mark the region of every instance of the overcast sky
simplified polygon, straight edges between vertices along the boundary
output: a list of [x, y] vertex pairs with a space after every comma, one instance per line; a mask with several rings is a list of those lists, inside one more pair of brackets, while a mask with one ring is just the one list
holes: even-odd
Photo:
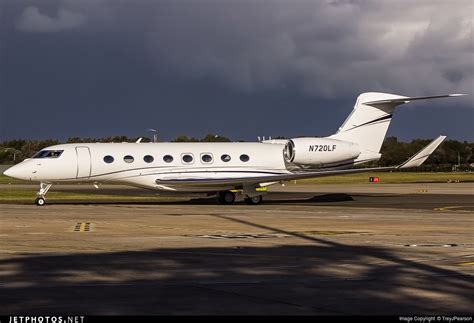
[[[341, 1], [287, 1], [111, 0], [0, 0], [0, 140], [20, 138], [38, 138], [99, 137], [120, 135], [149, 136], [148, 128], [158, 129], [161, 140], [170, 140], [181, 134], [198, 137], [213, 132], [237, 140], [254, 140], [258, 136], [325, 136], [334, 133], [352, 109], [358, 94], [369, 90], [412, 96], [474, 92], [474, 40], [473, 35], [474, 1], [411, 1]], [[466, 97], [414, 103], [400, 107], [396, 112], [388, 134], [404, 140], [434, 137], [443, 133], [450, 139], [474, 141], [474, 95]]]

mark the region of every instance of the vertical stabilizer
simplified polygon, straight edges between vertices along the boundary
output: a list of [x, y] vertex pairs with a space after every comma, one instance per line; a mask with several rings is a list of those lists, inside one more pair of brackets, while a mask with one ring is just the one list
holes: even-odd
[[460, 96], [463, 94], [452, 94], [422, 97], [408, 97], [386, 93], [376, 92], [367, 92], [359, 95], [353, 110], [339, 129], [338, 132], [330, 137], [336, 139], [357, 143], [361, 150], [361, 154], [358, 159], [362, 161], [376, 160], [380, 158], [380, 150], [388, 129], [396, 106], [418, 100]]

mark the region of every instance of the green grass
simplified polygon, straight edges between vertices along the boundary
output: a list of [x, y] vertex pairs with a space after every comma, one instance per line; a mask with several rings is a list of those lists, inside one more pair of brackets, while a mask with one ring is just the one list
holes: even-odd
[[[131, 203], [135, 202], [146, 203], [183, 200], [183, 198], [168, 196], [164, 197], [160, 196], [139, 196], [117, 195], [90, 194], [82, 193], [53, 192], [49, 192], [47, 195], [48, 202], [61, 202], [65, 203], [84, 202], [98, 203], [102, 202], [111, 203], [129, 202]], [[0, 188], [0, 203], [32, 203], [36, 197], [36, 191], [31, 189], [24, 188]]]
[[20, 180], [5, 176], [6, 175], [0, 174], [0, 184], [31, 184], [31, 182], [24, 181]]
[[324, 177], [304, 180], [297, 180], [296, 184], [360, 184], [369, 183], [369, 177], [379, 177], [382, 184], [424, 183], [445, 183], [450, 181], [469, 182], [474, 182], [474, 172], [428, 172], [424, 173], [420, 172], [380, 172], [378, 173], [362, 173], [328, 177]]

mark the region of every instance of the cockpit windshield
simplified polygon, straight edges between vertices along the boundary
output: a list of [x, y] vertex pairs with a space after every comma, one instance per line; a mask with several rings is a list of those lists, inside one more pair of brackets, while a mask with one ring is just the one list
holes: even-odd
[[38, 152], [31, 158], [56, 158], [60, 157], [63, 152], [63, 150], [42, 150]]

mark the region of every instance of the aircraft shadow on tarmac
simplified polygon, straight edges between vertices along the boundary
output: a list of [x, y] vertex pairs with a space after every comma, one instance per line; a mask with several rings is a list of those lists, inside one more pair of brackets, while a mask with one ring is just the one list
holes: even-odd
[[[326, 203], [341, 202], [354, 201], [354, 199], [351, 195], [342, 193], [332, 193], [320, 195], [316, 195], [305, 193], [271, 193], [271, 199], [265, 199], [264, 202], [266, 204], [283, 204], [306, 203]], [[197, 198], [186, 201], [180, 203], [187, 204], [215, 204], [217, 200], [213, 197], [211, 198]]]
[[[263, 205], [311, 205], [363, 207], [381, 207], [410, 208], [430, 208], [438, 206], [436, 198], [428, 198], [411, 194], [370, 194], [322, 193], [318, 194], [312, 193], [290, 192], [272, 192], [264, 196]], [[78, 201], [70, 200], [56, 201], [52, 200], [48, 202], [52, 205], [56, 204], [60, 205], [65, 204], [71, 205], [96, 204], [137, 205], [217, 205], [216, 197], [183, 197], [171, 200], [161, 199], [154, 200], [152, 195], [150, 197], [144, 200], [123, 199], [119, 200], [90, 200]], [[243, 200], [237, 199], [236, 204], [244, 205]], [[420, 199], [424, 199], [424, 202], [420, 203]], [[259, 207], [257, 206], [248, 206], [251, 207]]]
[[[264, 197], [264, 204], [287, 204], [310, 203], [330, 203], [356, 201], [355, 200], [353, 195], [342, 193], [331, 193], [319, 195], [315, 195], [310, 193], [286, 193], [274, 192]], [[66, 204], [152, 204], [150, 205], [170, 204], [187, 205], [185, 204], [208, 205], [216, 205], [216, 197], [194, 197], [184, 198], [181, 200], [159, 200], [153, 201], [153, 197], [151, 195], [149, 200], [142, 201], [138, 200], [124, 200], [120, 201], [114, 200], [109, 201], [105, 200], [91, 201], [82, 201], [78, 202], [74, 201], [51, 201], [51, 204], [59, 204], [57, 205]], [[236, 204], [243, 204], [243, 200], [237, 199]], [[356, 196], [364, 196], [359, 194]]]
[[335, 241], [279, 229], [277, 225], [266, 226], [232, 216], [212, 215], [218, 219], [235, 222], [241, 225], [288, 235], [301, 240], [305, 244], [281, 245], [266, 247], [208, 247], [58, 254], [26, 254], [0, 260], [2, 293], [0, 294], [1, 314], [63, 314], [67, 313], [90, 314], [324, 314], [431, 314], [435, 313], [450, 314], [472, 313], [472, 276], [452, 270], [430, 265], [412, 257], [402, 258], [386, 248], [379, 246], [346, 245]]

